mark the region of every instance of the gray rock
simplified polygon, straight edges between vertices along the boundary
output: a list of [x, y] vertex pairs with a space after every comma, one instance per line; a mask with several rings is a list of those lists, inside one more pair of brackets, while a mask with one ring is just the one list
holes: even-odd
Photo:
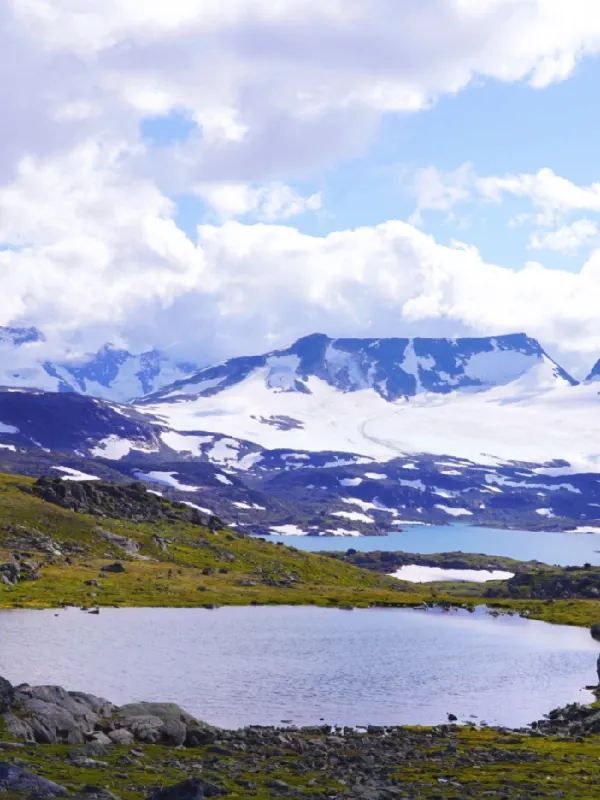
[[200, 779], [188, 779], [172, 786], [157, 790], [148, 796], [147, 800], [204, 800], [204, 798], [216, 797], [225, 794], [224, 790], [217, 786]]
[[218, 730], [197, 720], [174, 703], [162, 703], [142, 702], [121, 706], [117, 713], [116, 720], [120, 727], [130, 730], [138, 740], [150, 743], [160, 742], [165, 744], [176, 745], [185, 744], [189, 746], [194, 746], [212, 741]]
[[134, 737], [132, 733], [124, 728], [119, 728], [109, 732], [108, 736], [110, 740], [113, 744], [122, 745], [131, 745], [134, 741]]
[[14, 701], [14, 690], [9, 681], [0, 676], [0, 713], [3, 713], [9, 710]]
[[60, 785], [43, 778], [35, 775], [15, 765], [3, 762], [0, 762], [0, 791], [7, 791], [27, 793], [34, 797], [40, 798], [53, 797], [67, 794], [66, 789]]
[[100, 787], [91, 785], [87, 785], [80, 790], [78, 794], [74, 796], [74, 800], [119, 800], [119, 798], [107, 789]]
[[112, 532], [96, 526], [94, 533], [109, 543], [119, 548], [129, 555], [133, 556], [137, 554], [141, 546], [135, 541], [127, 537]]
[[122, 573], [126, 571], [125, 566], [120, 562], [118, 561], [113, 563], [105, 565], [100, 568], [100, 571], [106, 573]]
[[101, 718], [110, 716], [114, 708], [108, 701], [94, 696], [76, 692], [68, 692], [59, 686], [44, 686], [32, 687], [25, 685], [16, 688], [14, 695], [14, 711], [19, 712], [6, 722], [12, 735], [47, 744], [62, 743], [79, 744], [92, 734]]

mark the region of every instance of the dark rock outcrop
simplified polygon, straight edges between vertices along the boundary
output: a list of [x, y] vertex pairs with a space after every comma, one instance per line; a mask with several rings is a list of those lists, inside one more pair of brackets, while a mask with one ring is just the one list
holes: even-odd
[[[178, 521], [196, 525], [208, 526], [212, 529], [217, 529], [223, 526], [218, 519], [200, 514], [198, 510], [182, 503], [171, 502], [147, 490], [143, 483], [135, 482], [124, 484], [117, 484], [105, 481], [64, 481], [60, 478], [40, 477], [30, 489], [36, 495], [47, 501], [74, 511], [102, 517], [128, 519], [140, 522], [171, 521]], [[116, 543], [123, 547], [124, 542]]]
[[79, 692], [70, 692], [59, 686], [30, 686], [25, 684], [13, 688], [9, 682], [0, 677], [0, 721], [4, 722], [7, 732], [16, 739], [45, 744], [67, 743], [78, 744], [93, 742], [104, 744], [131, 744], [136, 741], [151, 744], [195, 746], [212, 742], [218, 732], [216, 728], [196, 719], [174, 703], [135, 703], [119, 707], [102, 698]]
[[0, 762], [0, 792], [11, 792], [27, 794], [36, 798], [43, 798], [59, 796], [68, 794], [66, 789], [60, 785], [29, 772], [16, 765], [4, 762]]
[[12, 705], [14, 701], [14, 690], [10, 682], [0, 676], [0, 713], [6, 712]]

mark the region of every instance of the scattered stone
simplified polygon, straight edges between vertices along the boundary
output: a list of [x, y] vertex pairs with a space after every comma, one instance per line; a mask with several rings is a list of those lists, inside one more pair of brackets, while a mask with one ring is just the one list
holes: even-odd
[[100, 568], [100, 571], [106, 573], [124, 573], [126, 570], [122, 562], [117, 561], [113, 563], [104, 565]]
[[148, 796], [147, 800], [204, 800], [204, 798], [216, 797], [225, 794], [224, 790], [213, 784], [200, 779], [189, 779], [167, 788], [157, 790]]

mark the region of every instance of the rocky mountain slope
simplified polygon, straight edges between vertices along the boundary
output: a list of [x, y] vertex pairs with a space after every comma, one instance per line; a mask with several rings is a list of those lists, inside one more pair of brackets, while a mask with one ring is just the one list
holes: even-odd
[[157, 349], [136, 354], [107, 343], [97, 352], [58, 361], [48, 357], [45, 338], [42, 332], [35, 328], [0, 328], [0, 385], [15, 387], [33, 388], [59, 392], [71, 392], [118, 401], [127, 401], [157, 390], [163, 386], [193, 373], [197, 368], [194, 364], [172, 359]]
[[[136, 403], [124, 405], [75, 393], [12, 388], [0, 390], [0, 468], [32, 475], [50, 474], [70, 481], [83, 479], [140, 480], [167, 497], [183, 500], [246, 531], [257, 533], [383, 533], [413, 522], [445, 523], [459, 520], [482, 524], [551, 529], [600, 528], [598, 387], [594, 382], [578, 385], [532, 339], [520, 334], [484, 339], [432, 340], [334, 340], [317, 334], [300, 340], [289, 348], [261, 356], [235, 359], [202, 371]], [[33, 330], [10, 334], [26, 346], [37, 339]]]

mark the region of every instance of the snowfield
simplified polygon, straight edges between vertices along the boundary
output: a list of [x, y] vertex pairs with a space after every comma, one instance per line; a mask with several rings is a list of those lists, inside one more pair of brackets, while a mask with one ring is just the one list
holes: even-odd
[[[269, 387], [267, 367], [256, 369], [244, 380], [214, 395], [206, 397], [181, 397], [174, 401], [141, 406], [137, 410], [156, 417], [178, 433], [202, 430], [248, 440], [269, 449], [287, 448], [300, 450], [349, 452], [383, 461], [405, 454], [426, 453], [449, 455], [482, 464], [524, 461], [541, 464], [556, 459], [568, 460], [570, 468], [559, 467], [562, 472], [600, 472], [600, 408], [598, 384], [571, 385], [558, 380], [548, 364], [540, 363], [511, 383], [483, 391], [458, 391], [447, 394], [421, 393], [409, 399], [387, 401], [371, 388], [354, 391], [340, 391], [319, 378], [311, 377], [305, 382], [310, 393], [276, 390]], [[297, 425], [275, 426], [269, 420], [281, 417], [292, 419]]]

